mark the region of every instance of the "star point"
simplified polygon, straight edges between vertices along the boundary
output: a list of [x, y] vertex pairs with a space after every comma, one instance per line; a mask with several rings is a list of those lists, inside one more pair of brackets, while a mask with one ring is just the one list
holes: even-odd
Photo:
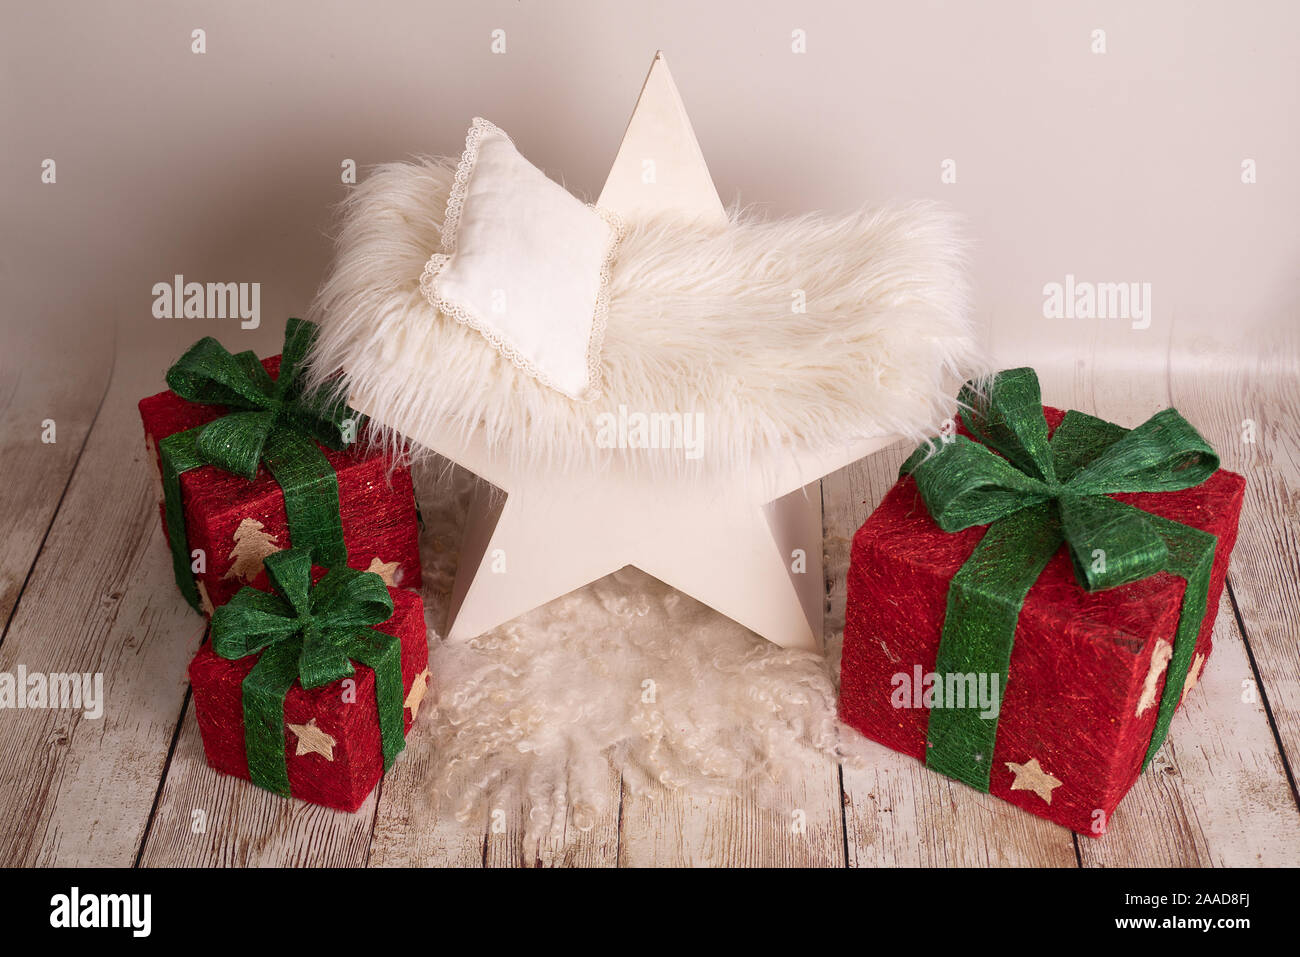
[[203, 581], [196, 578], [197, 589], [200, 601], [200, 609], [202, 613], [209, 617], [213, 615], [215, 610]]
[[426, 668], [414, 677], [411, 687], [403, 704], [405, 708], [410, 710], [412, 722], [417, 717], [419, 708], [428, 690], [428, 681], [431, 676], [430, 671]]
[[1153, 651], [1148, 672], [1145, 679], [1142, 691], [1136, 710], [1136, 716], [1140, 716], [1148, 709], [1155, 706], [1159, 699], [1160, 679], [1167, 668], [1172, 656], [1172, 644], [1162, 639], [1157, 641], [1156, 645]]
[[378, 574], [388, 587], [396, 587], [396, 581], [400, 566], [400, 562], [382, 562], [378, 557], [374, 557], [366, 571], [372, 573]]
[[300, 756], [310, 753], [320, 754], [327, 761], [333, 762], [333, 748], [338, 743], [336, 739], [318, 727], [316, 718], [312, 718], [306, 724], [300, 725], [289, 724], [288, 728], [297, 736], [296, 756]]
[[1036, 758], [1030, 758], [1027, 762], [1020, 764], [1008, 761], [1004, 763], [1016, 776], [1009, 789], [1014, 790], [1032, 790], [1048, 804], [1051, 804], [1053, 790], [1063, 784], [1061, 780], [1044, 771]]
[[1205, 654], [1197, 653], [1190, 668], [1182, 690], [1179, 704], [1181, 705], [1185, 700], [1189, 691], [1198, 683], [1205, 660]]

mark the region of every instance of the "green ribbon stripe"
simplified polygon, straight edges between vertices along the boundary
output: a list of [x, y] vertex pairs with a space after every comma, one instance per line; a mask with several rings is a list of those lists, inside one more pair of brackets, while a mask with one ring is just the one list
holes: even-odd
[[159, 443], [163, 477], [165, 519], [177, 583], [189, 603], [198, 610], [201, 602], [193, 574], [179, 475], [209, 463], [251, 481], [263, 463], [282, 489], [292, 546], [312, 548], [315, 562], [330, 568], [347, 564], [347, 554], [343, 539], [337, 475], [316, 443], [337, 451], [346, 447], [345, 428], [351, 412], [345, 404], [303, 392], [301, 377], [303, 362], [318, 332], [316, 325], [292, 317], [287, 324], [279, 377], [273, 380], [252, 351], [232, 354], [210, 336], [197, 341], [167, 372], [167, 384], [178, 396], [194, 403], [221, 405], [230, 411], [212, 422], [168, 436]]
[[276, 595], [246, 587], [214, 612], [210, 633], [214, 652], [231, 661], [260, 653], [261, 657], [242, 683], [242, 702], [245, 725], [245, 745], [251, 782], [285, 796], [290, 794], [285, 746], [284, 701], [295, 680], [310, 690], [354, 674], [353, 660], [373, 669], [385, 771], [405, 746], [400, 639], [368, 627], [388, 620], [393, 615], [393, 601], [380, 575], [344, 567], [331, 569], [314, 588], [311, 584], [312, 552], [295, 547], [266, 557], [264, 564]]
[[[1218, 469], [1218, 455], [1174, 409], [1163, 410], [1132, 431], [1083, 413], [1069, 411], [1049, 441], [1037, 376], [1030, 368], [998, 373], [985, 394], [968, 382], [959, 397], [964, 425], [979, 442], [959, 435], [920, 446], [904, 464], [900, 474], [911, 474], [934, 520], [946, 533], [988, 524], [985, 535], [951, 581], [935, 673], [997, 674], [1006, 688], [1017, 621], [1030, 588], [1062, 543], [1068, 548], [1079, 584], [1090, 593], [1134, 582], [1163, 571], [1187, 581], [1155, 727], [1143, 763], [1144, 769], [1164, 741], [1188, 673], [1205, 611], [1217, 538], [1211, 534], [1146, 512], [1108, 497], [1114, 493], [1176, 491], [1199, 485]], [[933, 708], [929, 716], [927, 765], [947, 775], [988, 792], [998, 720], [982, 718], [977, 709]]]

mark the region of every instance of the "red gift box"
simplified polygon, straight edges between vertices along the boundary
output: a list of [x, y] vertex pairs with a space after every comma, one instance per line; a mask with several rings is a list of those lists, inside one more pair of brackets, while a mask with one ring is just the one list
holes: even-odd
[[[384, 768], [373, 669], [356, 662], [353, 676], [308, 691], [296, 680], [286, 695], [284, 706], [285, 752], [291, 796], [339, 810], [356, 811], [382, 777]], [[195, 712], [209, 765], [219, 771], [249, 780], [250, 776], [244, 728], [242, 682], [259, 660], [260, 654], [232, 660], [218, 656], [209, 640], [201, 648], [189, 666]], [[374, 628], [400, 639], [405, 733], [409, 731], [428, 683], [428, 649], [422, 599], [412, 591], [388, 588], [395, 609], [392, 617]], [[324, 570], [315, 568], [313, 578], [318, 579]]]
[[[265, 592], [269, 586], [259, 558], [269, 551], [292, 546], [282, 490], [263, 464], [251, 481], [209, 464], [181, 473], [180, 480], [189, 550], [201, 549], [206, 557], [206, 569], [195, 577], [211, 608], [222, 605], [246, 583]], [[410, 470], [379, 451], [366, 451], [366, 442], [360, 441], [341, 452], [318, 446], [337, 474], [344, 542], [350, 567], [378, 571], [397, 586], [419, 589], [422, 580], [418, 543], [418, 523]], [[159, 443], [168, 436], [212, 421], [226, 414], [224, 407], [188, 402], [169, 390], [139, 401], [149, 454], [161, 476]], [[273, 379], [279, 375], [280, 356], [273, 356], [261, 362]], [[166, 521], [159, 478], [160, 511], [166, 535]]]
[[[1163, 572], [1134, 583], [1091, 593], [1079, 586], [1067, 549], [1058, 550], [1029, 592], [1018, 619], [1006, 687], [1001, 689], [989, 793], [1078, 832], [1100, 837], [1117, 805], [1138, 777], [1155, 727], [1168, 653], [1179, 618], [1185, 581]], [[950, 534], [937, 527], [911, 475], [901, 478], [852, 539], [841, 677], [841, 719], [868, 737], [924, 761], [930, 711], [921, 692], [932, 680], [953, 576], [968, 559], [989, 526], [978, 526]], [[1113, 499], [1217, 536], [1207, 607], [1180, 704], [1194, 685], [1210, 653], [1213, 625], [1236, 535], [1245, 482], [1241, 476], [1219, 469], [1200, 485], [1182, 491], [1115, 494]], [[1044, 408], [1048, 428], [1054, 431], [1065, 415], [1060, 409]]]

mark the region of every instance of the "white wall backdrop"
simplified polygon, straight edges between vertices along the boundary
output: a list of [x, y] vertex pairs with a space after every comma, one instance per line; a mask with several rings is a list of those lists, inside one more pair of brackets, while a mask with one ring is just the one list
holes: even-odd
[[[205, 332], [265, 352], [275, 350], [283, 316], [302, 313], [329, 261], [330, 206], [344, 196], [343, 161], [366, 165], [422, 153], [458, 153], [470, 118], [482, 114], [508, 130], [532, 161], [589, 198], [598, 193], [653, 52], [665, 50], [723, 200], [765, 204], [780, 213], [913, 197], [943, 198], [968, 217], [977, 308], [997, 360], [1071, 374], [1098, 364], [1160, 375], [1173, 355], [1211, 363], [1296, 364], [1300, 131], [1300, 5], [1290, 2], [998, 3], [590, 1], [296, 2], [5, 4], [0, 44], [0, 210], [0, 271], [6, 344], [35, 349], [139, 344], [170, 356]], [[152, 286], [179, 274], [198, 281], [261, 282], [263, 328], [241, 333], [235, 320], [158, 320], [151, 315]], [[1149, 313], [1106, 319], [1044, 317], [1044, 285], [1133, 282], [1150, 291]], [[504, 31], [505, 52], [492, 52], [495, 30]], [[203, 30], [205, 53], [194, 52], [194, 30]]]

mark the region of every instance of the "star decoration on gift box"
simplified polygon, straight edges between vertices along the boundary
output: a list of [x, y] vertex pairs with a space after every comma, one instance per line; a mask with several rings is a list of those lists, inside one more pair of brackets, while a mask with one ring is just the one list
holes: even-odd
[[1024, 763], [1006, 762], [1006, 765], [1016, 777], [1011, 785], [1011, 790], [1031, 790], [1047, 803], [1051, 803], [1053, 790], [1064, 783], [1060, 780], [1044, 771], [1035, 757]]
[[427, 692], [428, 681], [431, 676], [430, 671], [426, 668], [416, 675], [404, 703], [404, 707], [410, 710], [412, 721], [416, 718], [421, 703]]
[[374, 557], [366, 571], [372, 573], [378, 574], [384, 581], [387, 586], [392, 587], [396, 587], [396, 579], [400, 563], [395, 561], [386, 563], [381, 561], [379, 557]]
[[1160, 692], [1160, 679], [1165, 672], [1172, 658], [1173, 648], [1171, 643], [1160, 638], [1153, 650], [1148, 672], [1145, 679], [1141, 695], [1136, 710], [1136, 716], [1141, 716], [1144, 712], [1158, 703]]
[[305, 724], [297, 725], [289, 723], [288, 727], [297, 737], [297, 746], [294, 755], [299, 756], [311, 753], [319, 754], [327, 761], [333, 762], [333, 748], [338, 743], [336, 739], [318, 727], [316, 718], [312, 718]]
[[200, 611], [211, 618], [215, 610], [203, 581], [196, 578], [195, 580], [200, 602]]
[[1197, 653], [1189, 670], [1180, 698], [1180, 705], [1184, 702], [1189, 691], [1198, 683], [1205, 660], [1205, 654]]

